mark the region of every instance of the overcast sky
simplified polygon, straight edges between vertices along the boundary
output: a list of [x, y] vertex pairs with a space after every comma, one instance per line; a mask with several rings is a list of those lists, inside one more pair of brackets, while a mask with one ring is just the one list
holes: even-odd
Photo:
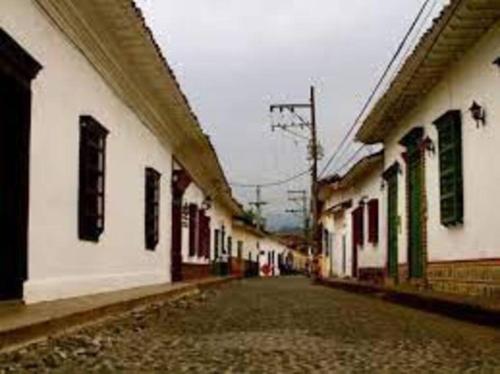
[[[202, 125], [213, 141], [230, 182], [247, 183], [265, 183], [286, 178], [307, 169], [306, 143], [280, 131], [272, 132], [268, 108], [270, 104], [286, 101], [298, 102], [307, 101], [311, 83], [317, 87], [318, 123], [321, 143], [328, 157], [359, 111], [425, 0], [170, 0], [137, 0], [138, 5], [143, 9], [148, 23], [168, 60]], [[284, 209], [288, 208], [286, 193], [288, 189], [306, 188], [309, 180], [305, 177], [291, 183], [263, 191], [263, 198], [271, 204], [264, 209], [269, 216], [283, 219]], [[424, 15], [422, 26], [416, 29], [422, 32], [442, 6], [443, 0], [434, 0]], [[233, 187], [235, 194], [244, 203], [254, 199], [254, 189]], [[335, 164], [329, 171], [335, 171]], [[416, 38], [409, 40], [415, 44]]]

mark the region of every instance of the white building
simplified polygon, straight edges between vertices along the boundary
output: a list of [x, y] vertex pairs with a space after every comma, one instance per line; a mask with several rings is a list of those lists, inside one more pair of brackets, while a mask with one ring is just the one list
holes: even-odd
[[236, 244], [236, 252], [234, 253], [232, 270], [235, 275], [242, 275], [253, 276], [258, 275], [258, 261], [260, 258], [260, 252], [261, 244], [264, 240], [265, 234], [254, 226], [240, 219], [235, 219], [233, 222], [234, 239]]
[[322, 204], [320, 219], [322, 230], [322, 252], [320, 260], [321, 268], [322, 277], [350, 277], [365, 281], [380, 283], [384, 281], [387, 257], [385, 247], [384, 225], [381, 225], [385, 216], [382, 204], [382, 193], [383, 151], [363, 158], [343, 175], [330, 177], [320, 182], [320, 197]]
[[444, 291], [486, 295], [500, 295], [500, 237], [497, 233], [500, 218], [498, 186], [500, 179], [500, 155], [498, 151], [500, 143], [500, 103], [498, 99], [500, 84], [500, 3], [496, 0], [452, 0], [409, 57], [387, 91], [377, 103], [364, 122], [356, 138], [367, 144], [383, 143], [385, 148], [385, 199], [388, 205], [388, 254], [389, 260], [388, 276], [396, 282], [410, 282]]
[[86, 0], [1, 0], [0, 6], [0, 103], [2, 155], [0, 172], [3, 190], [0, 196], [4, 221], [9, 223], [3, 227], [4, 249], [0, 254], [0, 300], [23, 299], [27, 303], [171, 281], [174, 256], [181, 248], [173, 250], [172, 215], [176, 206], [171, 191], [179, 176], [174, 170], [174, 160], [186, 169], [199, 190], [187, 192], [187, 199], [200, 205], [202, 197], [208, 196], [212, 199], [211, 220], [215, 227], [224, 221], [230, 231], [232, 214], [240, 208], [233, 199], [216, 155], [208, 139], [203, 133], [172, 73], [158, 49], [139, 12], [130, 1]]

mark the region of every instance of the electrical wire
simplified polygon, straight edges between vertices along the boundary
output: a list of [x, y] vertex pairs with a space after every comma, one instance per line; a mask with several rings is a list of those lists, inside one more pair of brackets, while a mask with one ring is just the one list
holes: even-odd
[[[426, 25], [429, 19], [438, 5], [438, 0], [433, 0], [432, 6], [428, 10], [419, 27], [418, 30], [413, 36], [410, 42], [405, 49], [404, 53], [403, 53], [397, 68], [393, 70], [393, 72], [389, 81], [391, 81], [403, 65], [408, 54], [415, 45], [419, 36], [422, 34], [423, 29]], [[361, 148], [365, 146], [368, 147], [368, 154], [374, 153], [373, 149], [374, 145], [363, 145]], [[344, 165], [337, 169], [335, 173], [342, 169], [348, 165]], [[346, 153], [344, 151], [341, 156], [342, 156]], [[345, 148], [346, 150], [349, 148]]]
[[416, 17], [400, 43], [396, 51], [393, 55], [389, 63], [365, 103], [348, 130], [348, 131], [342, 139], [335, 151], [321, 171], [320, 176], [324, 174], [340, 152], [344, 145], [346, 144], [357, 125], [360, 120], [368, 108], [392, 67], [418, 23], [421, 17], [431, 0], [425, 0]]
[[427, 24], [430, 17], [434, 12], [438, 4], [438, 0], [434, 0], [432, 5], [427, 12], [427, 13], [417, 32], [413, 36], [411, 41], [408, 45], [402, 57], [398, 66], [394, 71], [391, 77], [391, 81], [398, 72], [399, 72], [403, 65], [406, 61], [406, 58], [411, 51], [416, 45], [418, 38], [423, 34], [423, 29]]
[[337, 173], [341, 171], [345, 168], [351, 164], [358, 155], [365, 147], [365, 145], [363, 144], [346, 160], [340, 167], [336, 168], [335, 173]]
[[261, 187], [263, 188], [267, 187], [271, 187], [285, 184], [300, 178], [301, 177], [311, 172], [310, 171], [309, 169], [286, 179], [268, 183], [256, 184], [250, 184], [238, 183], [234, 182], [229, 184], [236, 187], [247, 188], [252, 188]]

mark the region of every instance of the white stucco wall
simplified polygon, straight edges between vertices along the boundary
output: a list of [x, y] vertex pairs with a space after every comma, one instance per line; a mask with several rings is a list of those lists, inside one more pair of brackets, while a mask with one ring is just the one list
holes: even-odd
[[378, 213], [378, 222], [379, 226], [377, 243], [368, 243], [369, 233], [368, 205], [365, 206], [364, 213], [364, 244], [359, 248], [358, 257], [358, 268], [384, 268], [387, 262], [386, 237], [386, 205], [383, 192], [381, 187], [382, 183], [382, 176], [383, 170], [381, 166], [372, 171], [369, 176], [358, 183], [352, 193], [356, 196], [355, 201], [363, 197], [367, 197], [366, 202], [372, 199], [377, 199], [379, 204]]
[[[261, 255], [260, 262], [261, 266], [265, 264], [269, 265], [269, 253], [271, 253], [271, 257], [274, 256], [274, 266], [271, 268], [274, 268], [274, 276], [279, 276], [280, 274], [278, 256], [287, 252], [287, 247], [275, 239], [271, 237], [265, 237], [261, 245], [261, 250], [264, 251], [264, 255]], [[261, 271], [261, 275], [265, 275], [262, 273]]]
[[[323, 276], [330, 276], [330, 267], [332, 267], [332, 276], [352, 276], [352, 213], [359, 205], [360, 200], [365, 198], [365, 203], [372, 199], [379, 199], [379, 234], [377, 243], [368, 243], [369, 224], [368, 219], [368, 208], [366, 204], [364, 211], [364, 244], [358, 248], [358, 268], [384, 268], [386, 264], [386, 208], [384, 194], [381, 188], [383, 170], [382, 165], [373, 169], [364, 177], [356, 182], [354, 187], [334, 192], [327, 200], [325, 204], [325, 210], [347, 200], [352, 200], [352, 207], [334, 214], [330, 213], [322, 216], [321, 221], [326, 229], [333, 233], [333, 248], [331, 257], [324, 257], [323, 262], [324, 269]], [[345, 260], [345, 272], [342, 266]]]
[[[463, 226], [446, 228], [440, 223], [439, 160], [438, 154], [426, 153], [426, 188], [428, 207], [428, 261], [435, 261], [496, 258], [500, 257], [500, 238], [497, 234], [500, 217], [500, 210], [495, 207], [499, 205], [498, 186], [500, 182], [500, 168], [495, 167], [500, 161], [498, 150], [500, 142], [500, 102], [498, 98], [500, 83], [500, 70], [491, 62], [500, 55], [500, 23], [498, 23], [474, 47], [452, 66], [445, 78], [433, 89], [414, 111], [404, 118], [399, 127], [390, 134], [385, 142], [386, 152], [386, 168], [398, 159], [402, 167], [403, 174], [399, 176], [399, 204], [398, 208], [401, 219], [399, 241], [399, 263], [405, 263], [407, 258], [405, 167], [401, 154], [404, 150], [397, 142], [413, 127], [418, 125], [424, 128], [425, 136], [429, 136], [438, 147], [438, 137], [433, 121], [449, 110], [461, 110], [462, 116], [464, 198], [464, 222]], [[487, 123], [485, 127], [477, 128], [468, 110], [474, 100], [484, 107], [487, 113]]]
[[[232, 222], [232, 213], [228, 209], [223, 206], [217, 201], [215, 201], [212, 206], [212, 207], [207, 213], [211, 219], [211, 253], [210, 257], [213, 261], [215, 253], [215, 230], [217, 229], [222, 230], [223, 225], [225, 229], [224, 248], [227, 252], [227, 247], [228, 237], [233, 237]], [[232, 247], [233, 257], [236, 252], [236, 246], [234, 238], [232, 240], [233, 244]], [[219, 257], [221, 254], [221, 250], [222, 246], [219, 243]]]
[[[334, 215], [328, 214], [321, 217], [321, 222], [323, 226], [323, 229], [328, 231], [331, 237], [328, 239], [330, 243], [326, 243], [326, 239], [323, 235], [323, 259], [321, 267], [322, 275], [324, 277], [328, 277], [338, 273], [336, 269], [337, 267], [337, 258], [338, 254], [334, 252], [338, 251], [336, 244], [336, 235], [339, 233], [335, 233], [334, 223], [335, 223], [333, 216]], [[326, 254], [328, 249], [328, 255]]]
[[[31, 0], [1, 0], [0, 5], [0, 25], [28, 52], [44, 66], [33, 85], [30, 190], [29, 260], [29, 279], [25, 285], [25, 301], [33, 302], [170, 281], [170, 221], [171, 209], [170, 186], [172, 157], [170, 148], [159, 141], [127, 106], [118, 98], [84, 57], [52, 23]], [[110, 131], [107, 141], [106, 166], [106, 204], [105, 231], [97, 244], [78, 240], [77, 217], [79, 143], [79, 117], [83, 114], [92, 115]], [[161, 173], [160, 232], [159, 244], [154, 252], [144, 250], [144, 175], [146, 166], [153, 167]]]
[[[334, 214], [328, 212], [321, 217], [321, 222], [327, 230], [333, 234], [332, 249], [331, 257], [326, 259], [327, 265], [327, 270], [323, 272], [323, 276], [336, 276], [341, 277], [351, 275], [351, 250], [350, 219], [347, 219], [348, 215], [345, 209]], [[338, 191], [330, 196], [325, 203], [325, 209], [332, 207], [352, 197], [349, 191]], [[346, 265], [344, 272], [343, 265], [344, 257]], [[330, 266], [332, 266], [332, 270], [330, 273]], [[345, 236], [345, 244], [343, 242]], [[323, 261], [323, 265], [325, 265], [325, 261]]]
[[[189, 219], [186, 220], [187, 225], [183, 225], [182, 230], [182, 244], [181, 248], [182, 258], [183, 262], [193, 264], [207, 264], [209, 261], [209, 259], [202, 257], [198, 257], [198, 255], [193, 256], [189, 256]], [[188, 187], [184, 193], [183, 198], [183, 204], [196, 204], [199, 210], [200, 209], [205, 199], [205, 195], [198, 185], [193, 181]]]
[[234, 256], [238, 255], [237, 254], [237, 241], [243, 241], [243, 247], [242, 256], [244, 260], [249, 260], [249, 254], [251, 254], [252, 262], [256, 260], [258, 253], [258, 248], [262, 239], [262, 238], [250, 232], [239, 226], [235, 225], [233, 228], [234, 238], [233, 240], [234, 244]]

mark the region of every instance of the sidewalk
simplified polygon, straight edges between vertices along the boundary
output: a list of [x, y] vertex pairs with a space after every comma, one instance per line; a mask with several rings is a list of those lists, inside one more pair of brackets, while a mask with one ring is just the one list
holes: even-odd
[[179, 283], [148, 286], [75, 298], [46, 302], [30, 305], [0, 305], [0, 350], [42, 339], [48, 336], [59, 333], [74, 327], [118, 314], [149, 303], [154, 302], [174, 299], [193, 295], [205, 289], [218, 286], [236, 279], [232, 277], [214, 278]]
[[500, 328], [500, 300], [487, 299], [451, 294], [447, 294], [424, 290], [418, 290], [411, 288], [380, 286], [368, 283], [347, 280], [333, 279], [322, 279], [316, 281], [318, 284], [351, 292], [374, 296], [387, 301], [426, 311], [443, 315], [453, 318], [488, 326]]

